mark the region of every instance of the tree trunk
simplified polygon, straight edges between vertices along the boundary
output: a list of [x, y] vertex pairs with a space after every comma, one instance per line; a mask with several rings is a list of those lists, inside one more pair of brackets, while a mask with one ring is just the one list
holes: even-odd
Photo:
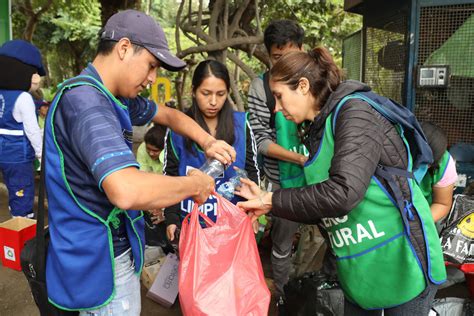
[[133, 9], [140, 10], [141, 8], [141, 0], [100, 0], [101, 8], [101, 17], [102, 25], [104, 25], [111, 16], [121, 10], [129, 9]]
[[49, 1], [43, 5], [37, 13], [33, 8], [31, 0], [26, 0], [23, 2], [18, 4], [18, 7], [21, 13], [23, 13], [27, 18], [27, 23], [25, 29], [23, 33], [23, 38], [27, 41], [31, 42], [33, 37], [36, 26], [42, 14], [48, 10], [51, 6], [53, 0], [47, 0]]
[[23, 35], [23, 39], [29, 42], [31, 42], [33, 37], [34, 32], [38, 21], [38, 17], [35, 13], [34, 15], [29, 16]]
[[[263, 38], [259, 20], [256, 29], [252, 26], [252, 22], [258, 15], [258, 0], [208, 0], [208, 10], [202, 10], [203, 0], [199, 0], [199, 7], [198, 11], [193, 11], [190, 0], [182, 0], [177, 14], [175, 38], [177, 42], [179, 58], [200, 53], [207, 53], [208, 58], [217, 60], [225, 64], [227, 60], [235, 64], [236, 72], [231, 78], [232, 97], [231, 102], [239, 111], [244, 110], [244, 103], [240, 95], [238, 83], [239, 75], [239, 68], [252, 79], [256, 76], [252, 69], [243, 62], [235, 51], [242, 50], [250, 56], [254, 56], [268, 65], [268, 57], [265, 51], [261, 49], [256, 49], [256, 45], [261, 45]], [[179, 28], [183, 34], [194, 42], [196, 46], [183, 50], [179, 44]]]

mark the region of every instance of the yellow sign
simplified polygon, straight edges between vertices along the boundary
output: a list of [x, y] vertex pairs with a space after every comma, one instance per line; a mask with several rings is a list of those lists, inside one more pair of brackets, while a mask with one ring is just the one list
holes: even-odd
[[469, 238], [474, 239], [474, 213], [471, 213], [461, 220], [457, 226], [459, 229], [462, 235]]
[[171, 100], [171, 82], [168, 78], [164, 77], [157, 77], [156, 81], [155, 82], [151, 87], [151, 98], [155, 103], [160, 104], [165, 104], [165, 102], [167, 102]]

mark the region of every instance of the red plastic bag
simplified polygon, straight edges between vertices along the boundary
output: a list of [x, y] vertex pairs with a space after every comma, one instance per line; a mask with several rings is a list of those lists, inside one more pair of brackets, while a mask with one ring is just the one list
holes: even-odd
[[[181, 308], [185, 315], [224, 315], [228, 316], [237, 315], [267, 315], [270, 301], [270, 292], [265, 282], [264, 276], [254, 234], [250, 220], [237, 206], [216, 194], [217, 200], [217, 222], [214, 223], [198, 210], [197, 202], [194, 204], [193, 211], [184, 219], [179, 244], [180, 255], [179, 274], [179, 296]], [[203, 229], [199, 222], [199, 215], [204, 219], [208, 227]]]

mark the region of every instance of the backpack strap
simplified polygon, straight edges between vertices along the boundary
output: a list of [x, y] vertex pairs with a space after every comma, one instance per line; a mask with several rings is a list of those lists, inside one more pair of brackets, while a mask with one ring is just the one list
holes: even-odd
[[403, 169], [385, 166], [379, 164], [376, 168], [375, 172], [375, 176], [382, 178], [386, 181], [392, 192], [393, 196], [391, 196], [400, 212], [408, 235], [410, 234], [410, 227], [407, 220], [414, 221], [414, 216], [412, 210], [412, 202], [407, 200], [403, 198], [402, 192], [399, 186], [395, 181], [394, 176], [400, 176], [405, 178], [409, 178], [414, 179], [414, 174]]
[[269, 79], [270, 75], [269, 74], [269, 70], [262, 75], [263, 84], [265, 92], [266, 98], [266, 105], [270, 112], [270, 126], [272, 129], [275, 128], [275, 112], [274, 114], [276, 102], [269, 85]]
[[[407, 233], [410, 234], [410, 230], [408, 220], [412, 221], [414, 217], [412, 210], [413, 205], [411, 201], [404, 199], [400, 186], [396, 182], [394, 177], [397, 176], [413, 179], [415, 178], [414, 173], [404, 169], [378, 164], [375, 171], [374, 175], [385, 180], [392, 192], [390, 196], [401, 213]], [[331, 124], [334, 135], [335, 131], [336, 120], [340, 110], [345, 103], [347, 101], [351, 99], [359, 99], [366, 102], [386, 118], [394, 125], [398, 124], [384, 109], [380, 104], [358, 93], [346, 96], [342, 99], [333, 111], [333, 115]]]

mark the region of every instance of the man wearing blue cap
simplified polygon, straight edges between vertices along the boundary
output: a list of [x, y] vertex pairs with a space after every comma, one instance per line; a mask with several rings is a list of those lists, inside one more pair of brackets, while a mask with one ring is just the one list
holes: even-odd
[[60, 87], [50, 107], [45, 124], [45, 169], [48, 198], [50, 242], [46, 262], [46, 276], [49, 301], [60, 309], [78, 311], [85, 315], [139, 315], [141, 307], [139, 276], [143, 265], [144, 237], [144, 222], [141, 210], [160, 209], [190, 197], [199, 202], [205, 201], [215, 186], [212, 178], [196, 170], [183, 177], [170, 177], [141, 171], [132, 152], [132, 125], [144, 125], [151, 121], [167, 126], [197, 142], [208, 155], [228, 164], [235, 160], [235, 150], [223, 141], [218, 141], [199, 127], [194, 121], [183, 113], [138, 96], [140, 92], [155, 81], [158, 67], [176, 72], [185, 67], [185, 63], [170, 53], [163, 29], [149, 16], [136, 10], [126, 10], [112, 16], [101, 31], [97, 56], [79, 76], [66, 81]]
[[0, 97], [0, 170], [3, 174], [4, 180], [8, 190], [10, 211], [13, 216], [33, 217], [34, 191], [34, 177], [33, 162], [35, 158], [41, 159], [42, 143], [42, 134], [37, 121], [34, 100], [28, 92], [39, 88], [40, 76], [46, 75], [41, 59], [41, 55], [38, 49], [30, 43], [22, 40], [13, 40], [5, 43], [0, 47]]

